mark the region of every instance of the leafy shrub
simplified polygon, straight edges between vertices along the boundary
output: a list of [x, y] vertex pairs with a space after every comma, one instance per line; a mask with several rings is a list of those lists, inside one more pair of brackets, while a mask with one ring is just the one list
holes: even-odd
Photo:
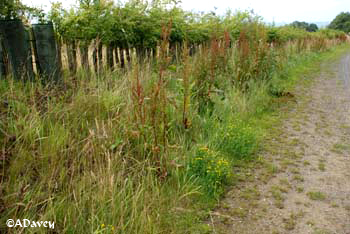
[[287, 88], [287, 84], [288, 86], [286, 79], [287, 77], [280, 76], [274, 75], [268, 84], [268, 93], [272, 96], [279, 96], [279, 94], [284, 93]]
[[267, 42], [270, 43], [279, 43], [281, 39], [280, 36], [279, 32], [274, 28], [273, 28], [269, 30], [267, 34]]
[[220, 151], [231, 157], [238, 159], [243, 159], [247, 158], [253, 154], [257, 150], [258, 146], [258, 132], [247, 123], [239, 119], [236, 119], [227, 126], [220, 130], [219, 136], [217, 140], [217, 144]]
[[224, 191], [223, 186], [227, 183], [229, 178], [231, 174], [231, 162], [226, 159], [220, 155], [216, 152], [206, 147], [200, 147], [196, 152], [195, 156], [191, 160], [189, 164], [189, 172], [199, 178], [200, 182], [209, 195], [218, 196]]

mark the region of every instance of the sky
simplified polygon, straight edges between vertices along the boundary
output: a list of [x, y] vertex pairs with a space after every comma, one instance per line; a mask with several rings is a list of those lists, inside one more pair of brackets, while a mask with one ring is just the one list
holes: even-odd
[[[254, 12], [263, 17], [265, 22], [288, 23], [292, 22], [296, 20], [310, 22], [331, 22], [336, 16], [336, 15], [343, 11], [350, 11], [350, 0], [287, 0], [289, 1], [281, 0], [182, 0], [181, 3], [184, 9], [189, 10], [209, 12], [217, 8], [216, 13], [224, 13], [226, 9], [239, 10], [254, 10]], [[32, 6], [42, 6], [46, 9], [49, 9], [51, 0], [22, 0], [23, 3]], [[63, 6], [68, 7], [76, 2], [75, 0], [60, 0], [63, 4]]]

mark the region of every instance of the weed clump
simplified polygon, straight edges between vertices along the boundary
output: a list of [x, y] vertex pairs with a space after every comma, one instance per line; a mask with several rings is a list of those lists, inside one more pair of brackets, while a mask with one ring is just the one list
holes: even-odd
[[217, 141], [218, 148], [220, 151], [233, 159], [248, 159], [257, 151], [258, 147], [258, 141], [259, 139], [257, 129], [253, 128], [249, 123], [244, 122], [238, 119], [231, 122], [226, 126], [224, 126], [219, 134]]
[[228, 160], [222, 156], [218, 153], [212, 150], [207, 147], [200, 147], [196, 152], [194, 157], [190, 161], [189, 166], [189, 170], [190, 174], [194, 175], [199, 178], [200, 182], [206, 191], [211, 195], [216, 197], [222, 194], [224, 190], [224, 185], [228, 184], [229, 179], [231, 175], [232, 163]]

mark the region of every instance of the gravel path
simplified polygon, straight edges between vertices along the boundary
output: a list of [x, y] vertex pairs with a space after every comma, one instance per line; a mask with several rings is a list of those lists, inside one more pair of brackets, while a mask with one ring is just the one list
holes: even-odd
[[259, 233], [332, 234], [350, 234], [350, 54], [344, 56], [339, 60], [330, 64], [324, 64], [321, 69], [320, 74], [310, 87], [299, 87], [295, 94], [297, 105], [288, 112], [288, 117], [283, 124], [283, 129], [277, 138], [271, 139], [263, 156], [266, 160], [258, 171], [253, 173], [248, 171], [243, 173], [243, 182], [233, 188], [222, 201], [218, 209], [212, 212], [210, 224], [214, 226], [214, 233]]

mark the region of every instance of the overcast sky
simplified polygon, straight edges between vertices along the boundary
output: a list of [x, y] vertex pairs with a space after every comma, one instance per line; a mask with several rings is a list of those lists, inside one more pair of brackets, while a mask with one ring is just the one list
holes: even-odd
[[[207, 12], [213, 10], [215, 6], [218, 13], [223, 13], [226, 9], [230, 8], [234, 10], [239, 9], [241, 10], [252, 9], [259, 15], [263, 17], [266, 22], [284, 22], [288, 23], [294, 21], [294, 20], [312, 22], [325, 22], [333, 20], [337, 14], [343, 11], [350, 11], [350, 0], [287, 0], [289, 1], [281, 0], [182, 0], [182, 5], [185, 10], [203, 11]], [[28, 5], [41, 6], [46, 6], [46, 9], [50, 7], [51, 0], [22, 0], [22, 2]], [[61, 0], [64, 6], [68, 6], [77, 1], [73, 0]]]

